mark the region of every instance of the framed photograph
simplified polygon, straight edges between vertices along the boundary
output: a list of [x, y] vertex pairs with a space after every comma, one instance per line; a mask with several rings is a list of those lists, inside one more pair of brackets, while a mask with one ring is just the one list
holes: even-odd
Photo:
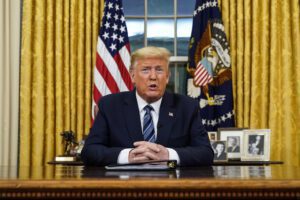
[[215, 162], [226, 161], [228, 160], [227, 153], [226, 148], [227, 150], [227, 143], [226, 141], [222, 141], [218, 140], [216, 141], [211, 141], [211, 145], [213, 149], [214, 153], [214, 160]]
[[244, 140], [243, 153], [241, 159], [241, 160], [246, 161], [269, 161], [270, 159], [270, 140], [271, 130], [269, 129], [258, 129], [252, 130], [248, 129], [250, 130], [244, 130]]
[[214, 141], [218, 140], [217, 136], [217, 132], [208, 132], [208, 136], [210, 140], [210, 141]]
[[243, 139], [244, 131], [246, 129], [240, 128], [219, 128], [218, 131], [220, 138], [220, 140], [226, 141], [227, 142], [227, 146], [228, 160], [239, 160], [241, 159], [243, 143]]

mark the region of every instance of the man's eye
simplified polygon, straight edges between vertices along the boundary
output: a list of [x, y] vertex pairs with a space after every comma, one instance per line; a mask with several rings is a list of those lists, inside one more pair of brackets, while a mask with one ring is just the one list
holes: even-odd
[[141, 70], [144, 74], [145, 73], [149, 72], [149, 69], [148, 68], [144, 68]]
[[161, 73], [165, 72], [164, 71], [162, 68], [158, 68], [157, 67], [156, 72]]

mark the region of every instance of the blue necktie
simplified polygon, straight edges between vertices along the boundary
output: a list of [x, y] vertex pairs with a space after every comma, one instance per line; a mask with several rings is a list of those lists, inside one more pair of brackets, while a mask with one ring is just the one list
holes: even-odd
[[153, 108], [149, 105], [148, 105], [144, 107], [144, 109], [146, 112], [144, 116], [143, 123], [143, 132], [144, 140], [150, 142], [154, 143], [155, 142], [155, 138], [154, 125], [151, 114], [151, 110], [153, 110]]

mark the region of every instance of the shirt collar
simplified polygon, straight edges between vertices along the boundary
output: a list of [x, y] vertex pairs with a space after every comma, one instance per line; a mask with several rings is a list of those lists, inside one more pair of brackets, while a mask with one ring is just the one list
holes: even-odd
[[162, 101], [162, 97], [158, 100], [150, 104], [147, 103], [137, 92], [136, 90], [136, 97], [139, 110], [140, 114], [141, 113], [146, 105], [151, 105], [153, 108], [155, 113], [159, 114], [160, 106]]

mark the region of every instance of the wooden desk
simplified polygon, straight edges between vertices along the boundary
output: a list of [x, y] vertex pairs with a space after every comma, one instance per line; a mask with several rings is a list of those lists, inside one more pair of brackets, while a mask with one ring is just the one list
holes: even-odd
[[76, 199], [108, 198], [123, 199], [136, 199], [140, 198], [149, 199], [175, 199], [198, 198], [219, 199], [223, 198], [236, 199], [244, 198], [245, 199], [255, 198], [260, 199], [274, 199], [278, 198], [295, 199], [300, 199], [300, 168], [289, 167], [284, 165], [252, 166], [215, 166], [208, 168], [182, 168], [175, 171], [159, 171], [155, 172], [127, 171], [119, 172], [111, 171], [107, 171], [99, 167], [67, 166], [51, 165], [38, 168], [30, 168], [22, 167], [19, 169], [11, 167], [0, 167], [0, 199], [10, 198], [19, 199], [30, 199], [34, 198], [53, 199], [63, 198]]

